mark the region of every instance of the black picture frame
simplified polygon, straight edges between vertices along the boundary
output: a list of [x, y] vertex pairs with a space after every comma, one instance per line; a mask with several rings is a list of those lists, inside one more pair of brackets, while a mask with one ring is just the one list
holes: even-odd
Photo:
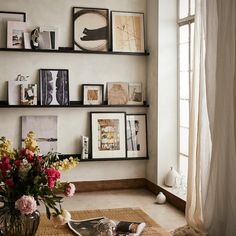
[[[105, 8], [99, 8], [77, 7], [73, 7], [73, 42], [74, 50], [87, 51], [108, 51], [109, 47], [109, 10]], [[86, 25], [83, 23], [86, 22]]]
[[102, 105], [104, 102], [104, 85], [102, 84], [82, 84], [82, 104], [85, 105]]
[[92, 159], [96, 159], [96, 158], [100, 159], [123, 158], [127, 158], [127, 153], [126, 130], [126, 112], [90, 112], [90, 119], [91, 143]]
[[18, 12], [4, 11], [0, 11], [0, 36], [1, 34], [0, 41], [0, 48], [7, 48], [7, 21], [15, 21], [26, 22], [26, 13], [24, 12]]
[[127, 148], [127, 157], [130, 158], [147, 158], [148, 156], [148, 146], [147, 125], [147, 115], [145, 114], [128, 114], [127, 113], [126, 118]]
[[[142, 12], [138, 12], [118, 11], [111, 11], [111, 39], [112, 51], [115, 52], [139, 53], [145, 53], [145, 32], [144, 13]], [[139, 20], [132, 19], [135, 17], [139, 18]], [[116, 21], [115, 17], [118, 17]], [[123, 21], [122, 19], [123, 16]]]
[[40, 69], [39, 71], [40, 87], [40, 105], [47, 106], [53, 105], [56, 106], [69, 106], [70, 102], [69, 97], [69, 70], [67, 69]]

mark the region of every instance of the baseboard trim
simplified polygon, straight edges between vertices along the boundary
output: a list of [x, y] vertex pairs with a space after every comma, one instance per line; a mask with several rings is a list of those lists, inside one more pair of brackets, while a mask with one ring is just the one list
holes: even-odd
[[74, 182], [75, 185], [78, 192], [87, 192], [98, 191], [111, 190], [126, 189], [145, 188], [146, 186], [146, 179], [142, 178], [139, 178], [135, 179], [130, 179], [112, 180], [92, 181], [84, 181]]
[[166, 190], [155, 184], [144, 178], [137, 178], [133, 179], [129, 179], [111, 180], [89, 181], [83, 181], [73, 182], [75, 185], [78, 192], [87, 192], [98, 191], [113, 190], [126, 189], [130, 189], [145, 188], [156, 195], [160, 192], [164, 193], [169, 203], [177, 208], [183, 212], [185, 212], [185, 210], [186, 202], [182, 199], [174, 195]]

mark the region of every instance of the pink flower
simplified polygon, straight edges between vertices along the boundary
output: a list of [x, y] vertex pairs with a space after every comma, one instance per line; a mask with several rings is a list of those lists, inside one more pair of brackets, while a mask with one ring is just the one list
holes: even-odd
[[25, 149], [25, 154], [29, 162], [33, 162], [34, 158], [34, 154], [31, 150], [27, 149]]
[[70, 183], [68, 184], [67, 184], [64, 192], [65, 196], [70, 197], [72, 197], [74, 194], [76, 189], [74, 184]]
[[5, 156], [3, 157], [2, 158], [0, 165], [0, 169], [5, 172], [6, 171], [11, 169], [10, 161], [9, 157]]
[[15, 160], [14, 163], [16, 167], [19, 167], [21, 163], [21, 160]]
[[15, 202], [15, 208], [19, 210], [23, 214], [27, 214], [25, 215], [31, 214], [35, 211], [37, 210], [37, 205], [35, 200], [34, 197], [30, 196], [23, 195], [22, 197]]
[[9, 186], [9, 187], [13, 187], [14, 186], [14, 182], [12, 178], [11, 179], [7, 179], [5, 180], [5, 184]]
[[53, 168], [49, 168], [45, 170], [45, 172], [48, 178], [48, 185], [51, 189], [55, 186], [55, 182], [58, 181], [56, 180], [60, 178], [60, 172], [57, 170]]

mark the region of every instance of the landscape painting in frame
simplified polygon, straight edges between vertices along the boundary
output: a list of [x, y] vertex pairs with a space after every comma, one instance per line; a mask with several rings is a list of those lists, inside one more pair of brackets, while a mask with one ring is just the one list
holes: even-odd
[[127, 157], [147, 157], [147, 135], [146, 114], [137, 114], [133, 115], [128, 115], [126, 116], [127, 134]]
[[145, 51], [144, 44], [144, 14], [142, 13], [130, 12], [126, 12], [112, 11], [112, 50], [116, 52], [127, 52], [142, 53]]
[[73, 7], [74, 38], [74, 50], [95, 51], [108, 51], [108, 37], [109, 39], [108, 31], [109, 33], [108, 24], [108, 9], [98, 8], [91, 8], [77, 7]]
[[65, 106], [69, 105], [69, 71], [66, 69], [41, 69], [40, 72], [40, 104], [43, 105], [58, 105]]
[[22, 148], [24, 145], [24, 141], [29, 131], [31, 131], [35, 132], [36, 136], [36, 140], [40, 148], [40, 153], [45, 154], [46, 154], [50, 151], [52, 151], [56, 152], [57, 150], [58, 136], [57, 127], [57, 123], [58, 119], [57, 116], [23, 116], [21, 117], [22, 123], [22, 135], [21, 139], [22, 143]]
[[125, 116], [125, 112], [100, 112], [102, 113], [96, 112], [91, 112], [91, 121], [92, 143], [92, 158], [126, 158], [126, 137]]

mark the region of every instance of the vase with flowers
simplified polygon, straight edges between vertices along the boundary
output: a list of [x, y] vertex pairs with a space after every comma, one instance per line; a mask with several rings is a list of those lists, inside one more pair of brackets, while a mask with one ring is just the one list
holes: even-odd
[[60, 160], [57, 153], [50, 152], [46, 155], [41, 155], [39, 147], [37, 144], [34, 132], [30, 131], [24, 141], [25, 147], [19, 150], [13, 149], [11, 141], [4, 137], [0, 138], [0, 204], [2, 205], [0, 208], [0, 235], [15, 236], [32, 236], [36, 234], [40, 219], [40, 214], [36, 207], [41, 203], [45, 205], [47, 217], [56, 223], [65, 224], [70, 218], [70, 213], [62, 208], [61, 204], [63, 199], [62, 193], [69, 197], [73, 196], [76, 187], [71, 183], [60, 183], [60, 170], [65, 170], [75, 167], [78, 163], [78, 159], [70, 157], [63, 160]]

